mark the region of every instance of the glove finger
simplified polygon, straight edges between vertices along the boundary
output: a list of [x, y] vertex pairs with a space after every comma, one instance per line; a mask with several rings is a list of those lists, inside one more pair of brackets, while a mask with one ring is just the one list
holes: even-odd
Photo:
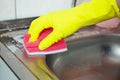
[[32, 29], [34, 29], [39, 26], [35, 26], [37, 25], [41, 22], [38, 21], [41, 19], [38, 18], [32, 21], [28, 30], [28, 33], [31, 34], [34, 30]]
[[39, 18], [37, 19], [32, 22], [30, 27], [28, 31], [28, 34], [32, 35], [31, 36], [29, 40], [29, 42], [32, 42], [37, 40], [40, 33], [43, 29], [50, 27], [50, 25], [46, 23], [48, 23], [48, 20], [46, 20], [43, 18]]
[[39, 45], [39, 49], [43, 50], [49, 47], [56, 42], [57, 42], [62, 38], [62, 34], [57, 30], [53, 30], [53, 32], [49, 34], [46, 38], [41, 41]]

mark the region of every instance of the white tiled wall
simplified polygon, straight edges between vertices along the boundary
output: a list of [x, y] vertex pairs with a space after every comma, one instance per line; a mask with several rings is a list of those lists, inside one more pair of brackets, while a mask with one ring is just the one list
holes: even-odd
[[50, 11], [58, 10], [62, 9], [69, 8], [72, 6], [72, 1], [75, 1], [73, 0], [0, 0], [0, 21], [3, 20], [14, 19], [19, 18], [23, 18], [32, 17], [39, 16]]
[[40, 15], [48, 12], [51, 11], [62, 9], [71, 7], [71, 0], [16, 0], [17, 6], [17, 10], [16, 8], [17, 12], [17, 18], [21, 18], [35, 16], [39, 16]]
[[92, 0], [76, 0], [76, 5], [80, 5], [81, 3], [90, 1]]
[[15, 19], [15, 0], [0, 0], [0, 21], [3, 20]]

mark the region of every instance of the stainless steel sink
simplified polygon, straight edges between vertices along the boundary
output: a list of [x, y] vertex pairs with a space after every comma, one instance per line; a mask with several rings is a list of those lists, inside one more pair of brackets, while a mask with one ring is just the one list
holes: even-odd
[[46, 57], [46, 62], [48, 66], [55, 74], [60, 80], [120, 80], [120, 34], [111, 34], [107, 35], [97, 36], [81, 39], [68, 43], [68, 51], [63, 53], [58, 54], [48, 55]]
[[[70, 38], [70, 37], [65, 39], [67, 43], [68, 49], [68, 51], [66, 52], [61, 53], [57, 54], [38, 56], [30, 56], [26, 55], [26, 53], [22, 44], [23, 34], [27, 32], [27, 30], [19, 30], [17, 31], [13, 31], [7, 32], [1, 35], [0, 36], [0, 56], [5, 62], [9, 67], [10, 69], [15, 75], [18, 79], [23, 80], [120, 80], [120, 34], [99, 35], [87, 36], [82, 36], [82, 38], [80, 34], [78, 34], [75, 36]], [[80, 35], [79, 37], [77, 36]]]
[[[26, 33], [30, 23], [33, 19], [33, 18], [28, 19], [4, 21], [0, 22], [0, 60], [1, 58], [0, 64], [2, 64], [1, 69], [3, 69], [3, 70], [0, 75], [1, 75], [0, 80], [8, 79], [13, 80], [13, 78], [17, 80], [120, 80], [120, 34], [115, 34], [103, 35], [101, 34], [113, 33], [113, 31], [102, 28], [100, 29], [95, 29], [95, 27], [94, 26], [88, 27], [81, 29], [77, 32], [71, 36], [65, 39], [67, 43], [68, 49], [68, 51], [62, 53], [49, 55], [31, 56], [26, 55], [26, 51], [24, 50], [23, 43], [23, 34]], [[8, 74], [3, 74], [7, 72], [6, 71], [7, 69]], [[119, 33], [120, 29], [117, 29]]]

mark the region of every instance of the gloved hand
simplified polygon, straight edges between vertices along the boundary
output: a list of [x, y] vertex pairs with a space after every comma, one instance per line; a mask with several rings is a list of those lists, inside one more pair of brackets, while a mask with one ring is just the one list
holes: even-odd
[[39, 49], [43, 50], [47, 48], [53, 44], [61, 39], [66, 37], [72, 34], [79, 29], [89, 25], [95, 24], [104, 20], [106, 20], [114, 17], [119, 16], [119, 9], [117, 5], [115, 0], [92, 0], [89, 2], [85, 2], [82, 4], [76, 7], [64, 10], [57, 11], [48, 13], [49, 14], [42, 15], [42, 16], [38, 18], [33, 21], [32, 22], [29, 29], [28, 33], [31, 34], [30, 42], [35, 41], [36, 41], [38, 37], [40, 32], [44, 29], [51, 27], [53, 28], [53, 32], [50, 34], [44, 39], [42, 41], [39, 45]]

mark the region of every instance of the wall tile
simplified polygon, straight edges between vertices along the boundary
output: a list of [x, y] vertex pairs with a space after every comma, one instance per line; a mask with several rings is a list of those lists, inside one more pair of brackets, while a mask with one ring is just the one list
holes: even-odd
[[51, 11], [60, 10], [61, 9], [70, 8], [73, 0], [16, 0], [16, 8], [17, 12], [16, 10], [17, 16], [17, 18], [20, 18], [33, 17], [41, 15]]
[[0, 0], [0, 21], [4, 20], [15, 19], [15, 0]]
[[89, 0], [76, 0], [76, 5], [80, 5], [81, 3], [91, 1]]

